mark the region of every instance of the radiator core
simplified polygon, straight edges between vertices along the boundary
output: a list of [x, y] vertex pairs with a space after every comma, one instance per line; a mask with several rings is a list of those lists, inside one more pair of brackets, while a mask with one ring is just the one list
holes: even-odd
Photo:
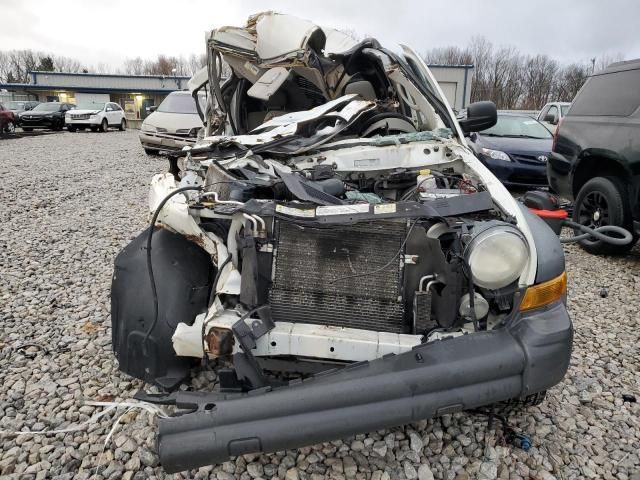
[[274, 320], [337, 326], [398, 333], [408, 333], [409, 326], [405, 320], [402, 292], [403, 278], [403, 251], [386, 267], [381, 270], [400, 250], [407, 231], [406, 222], [375, 222], [327, 228], [312, 228], [278, 220], [275, 231], [276, 240], [269, 300]]

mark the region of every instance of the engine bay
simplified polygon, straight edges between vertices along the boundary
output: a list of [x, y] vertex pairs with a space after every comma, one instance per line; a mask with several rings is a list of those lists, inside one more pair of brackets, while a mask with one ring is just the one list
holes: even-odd
[[[337, 144], [320, 152], [277, 160], [251, 152], [241, 158], [226, 158], [223, 148], [199, 158], [193, 154], [181, 161], [176, 185], [198, 185], [202, 192], [189, 194], [188, 211], [205, 235], [218, 239], [217, 260], [219, 271], [210, 294], [209, 308], [190, 323], [179, 323], [173, 336], [173, 346], [179, 356], [222, 358], [245, 353], [238, 339], [238, 322], [250, 325], [256, 320], [267, 327], [252, 343], [251, 355], [263, 361], [278, 359], [277, 368], [300, 370], [300, 361], [312, 361], [321, 369], [320, 364], [369, 360], [391, 353], [402, 353], [421, 343], [501, 327], [513, 309], [519, 274], [502, 279], [497, 287], [472, 276], [469, 260], [470, 246], [484, 230], [506, 231], [518, 238], [524, 251], [527, 247], [512, 218], [504, 214], [480, 180], [470, 171], [447, 143], [436, 138], [432, 143], [405, 141], [398, 146]], [[522, 254], [517, 269], [529, 258]], [[484, 276], [491, 276], [491, 267], [485, 267]], [[368, 150], [377, 154], [367, 160]], [[391, 164], [401, 165], [396, 168], [384, 168]], [[383, 168], [371, 170], [374, 163]]]

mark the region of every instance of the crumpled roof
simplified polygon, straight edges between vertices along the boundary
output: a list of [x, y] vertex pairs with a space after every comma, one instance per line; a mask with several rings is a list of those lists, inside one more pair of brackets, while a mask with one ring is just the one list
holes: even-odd
[[345, 52], [359, 43], [351, 37], [335, 29], [325, 28], [306, 20], [293, 16], [269, 11], [250, 16], [245, 27], [225, 26], [212, 31], [210, 37], [210, 43], [217, 49], [225, 53], [249, 58], [260, 66], [279, 65], [304, 61], [309, 49], [313, 50], [317, 53], [323, 52], [325, 56]]

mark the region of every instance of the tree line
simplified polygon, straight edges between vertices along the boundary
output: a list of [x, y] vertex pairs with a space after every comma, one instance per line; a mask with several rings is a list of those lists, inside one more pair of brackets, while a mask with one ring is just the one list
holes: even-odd
[[145, 59], [138, 57], [126, 59], [120, 67], [115, 68], [103, 63], [91, 66], [84, 64], [76, 59], [28, 49], [23, 50], [0, 50], [0, 83], [26, 83], [30, 82], [29, 71], [43, 71], [77, 73], [110, 73], [140, 75], [190, 76], [206, 64], [206, 55], [170, 56], [160, 54], [154, 59]]
[[571, 102], [588, 77], [588, 76], [614, 62], [622, 59], [622, 55], [602, 55], [587, 62], [578, 62], [565, 65], [545, 54], [525, 55], [512, 46], [496, 47], [484, 37], [474, 37], [466, 47], [451, 46], [429, 49], [424, 55], [425, 62], [429, 64], [452, 65], [474, 65], [471, 87], [471, 101], [492, 100], [499, 109], [514, 109], [537, 110], [550, 101], [564, 101]]
[[[466, 47], [451, 46], [429, 49], [423, 56], [428, 64], [453, 65], [474, 65], [471, 87], [471, 101], [491, 100], [501, 109], [539, 109], [549, 101], [571, 101], [591, 73], [605, 67], [611, 62], [623, 59], [620, 54], [612, 56], [603, 55], [588, 62], [578, 62], [565, 65], [545, 54], [525, 55], [512, 46], [496, 47], [484, 37], [474, 37]], [[170, 56], [159, 54], [156, 58], [146, 59], [139, 57], [126, 59], [120, 67], [115, 68], [103, 63], [92, 66], [86, 65], [76, 59], [43, 52], [25, 49], [0, 51], [0, 83], [29, 83], [29, 70], [79, 73], [116, 73], [138, 75], [190, 76], [206, 64], [206, 55]]]

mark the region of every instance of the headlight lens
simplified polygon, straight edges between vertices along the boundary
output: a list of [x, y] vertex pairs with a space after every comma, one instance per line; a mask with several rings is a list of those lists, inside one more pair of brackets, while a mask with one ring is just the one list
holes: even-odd
[[480, 287], [494, 290], [505, 287], [515, 281], [522, 273], [529, 259], [529, 249], [526, 240], [521, 232], [513, 226], [499, 222], [493, 223], [481, 230], [474, 236], [465, 249], [465, 256], [470, 268], [474, 283]]
[[142, 128], [143, 131], [151, 132], [155, 132], [158, 130], [154, 126], [143, 123]]
[[506, 153], [501, 151], [484, 148], [482, 148], [481, 151], [483, 154], [493, 159], [497, 160], [508, 161], [512, 161], [510, 157]]

